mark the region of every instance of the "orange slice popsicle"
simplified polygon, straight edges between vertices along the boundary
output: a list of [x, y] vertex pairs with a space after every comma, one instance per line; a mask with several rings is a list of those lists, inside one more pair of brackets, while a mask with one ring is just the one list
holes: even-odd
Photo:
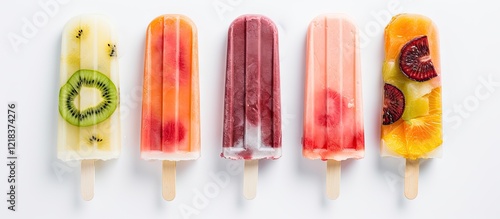
[[381, 146], [382, 156], [393, 156], [407, 159], [405, 186], [405, 194], [407, 198], [413, 199], [417, 196], [418, 182], [418, 171], [419, 159], [436, 157], [442, 143], [441, 75], [439, 53], [439, 45], [437, 28], [429, 18], [420, 15], [402, 14], [394, 17], [385, 30], [385, 60], [383, 66], [384, 96], [381, 135]]

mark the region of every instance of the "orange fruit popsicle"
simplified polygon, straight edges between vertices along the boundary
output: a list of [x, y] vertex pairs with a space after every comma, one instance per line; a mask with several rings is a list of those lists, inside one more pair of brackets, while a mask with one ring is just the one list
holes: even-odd
[[394, 156], [406, 159], [405, 196], [410, 199], [416, 198], [418, 185], [418, 167], [420, 158], [430, 158], [439, 156], [440, 148], [442, 141], [441, 78], [438, 33], [435, 24], [428, 18], [420, 15], [408, 14], [402, 14], [394, 17], [385, 30], [385, 59], [382, 72], [384, 84], [383, 111], [381, 133], [381, 148], [382, 156]]
[[165, 15], [155, 19], [150, 23], [147, 32], [144, 74], [141, 145], [141, 157], [147, 160], [152, 159], [176, 161], [197, 159], [200, 155], [200, 134], [198, 73], [197, 42], [197, 33], [195, 25], [186, 17], [179, 15]]
[[385, 46], [386, 54], [383, 67], [384, 93], [384, 103], [382, 131], [382, 137], [383, 155], [391, 155], [411, 159], [425, 158], [432, 157], [432, 152], [442, 144], [441, 103], [441, 83], [438, 34], [435, 26], [431, 20], [423, 16], [417, 15], [402, 14], [393, 18], [390, 24], [385, 29]]
[[175, 196], [175, 169], [176, 161], [197, 159], [200, 155], [200, 123], [198, 63], [197, 32], [195, 25], [189, 18], [181, 15], [164, 15], [156, 18], [151, 22], [147, 30], [144, 73], [143, 102], [141, 136], [141, 157], [146, 160], [163, 160], [163, 196], [165, 200], [172, 200]]

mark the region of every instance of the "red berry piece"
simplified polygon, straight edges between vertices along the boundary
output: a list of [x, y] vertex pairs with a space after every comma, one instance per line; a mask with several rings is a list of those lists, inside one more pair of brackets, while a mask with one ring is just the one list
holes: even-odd
[[173, 121], [169, 121], [163, 125], [163, 134], [162, 132], [163, 143], [167, 145], [170, 145], [181, 142], [185, 137], [186, 135], [186, 128], [179, 122]]
[[431, 60], [429, 47], [427, 35], [415, 38], [406, 44], [405, 44], [401, 50], [399, 61], [400, 68], [403, 73], [409, 78], [413, 80], [421, 82], [429, 80], [437, 76], [432, 60]]
[[405, 98], [401, 90], [394, 86], [390, 84], [384, 84], [384, 91], [383, 114], [383, 125], [389, 125], [395, 122], [400, 119], [403, 114], [405, 107]]

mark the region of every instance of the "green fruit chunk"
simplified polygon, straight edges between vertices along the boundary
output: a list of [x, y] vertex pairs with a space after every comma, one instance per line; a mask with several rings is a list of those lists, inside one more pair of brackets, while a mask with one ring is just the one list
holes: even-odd
[[402, 118], [407, 121], [411, 119], [417, 118], [423, 116], [429, 115], [429, 101], [427, 97], [423, 97], [413, 100], [407, 100], [406, 103], [406, 107], [403, 114]]
[[[61, 88], [59, 95], [59, 111], [62, 117], [69, 123], [76, 126], [83, 127], [94, 125], [104, 121], [111, 116], [117, 107], [118, 103], [118, 92], [116, 87], [112, 81], [105, 75], [97, 71], [84, 69], [76, 71]], [[93, 90], [93, 92], [82, 92], [82, 90]]]

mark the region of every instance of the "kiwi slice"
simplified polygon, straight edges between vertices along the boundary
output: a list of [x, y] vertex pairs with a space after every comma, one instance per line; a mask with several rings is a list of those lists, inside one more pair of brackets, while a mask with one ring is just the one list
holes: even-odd
[[[118, 101], [118, 92], [116, 87], [112, 81], [105, 75], [97, 71], [93, 70], [82, 69], [74, 73], [68, 80], [66, 84], [61, 87], [59, 95], [59, 111], [62, 117], [70, 124], [81, 127], [91, 126], [102, 122], [111, 116], [117, 107]], [[83, 88], [97, 89], [100, 93], [97, 97], [101, 101], [91, 106], [84, 106], [80, 107], [80, 103], [85, 99], [95, 99], [96, 95], [88, 96], [83, 96], [81, 90]]]

